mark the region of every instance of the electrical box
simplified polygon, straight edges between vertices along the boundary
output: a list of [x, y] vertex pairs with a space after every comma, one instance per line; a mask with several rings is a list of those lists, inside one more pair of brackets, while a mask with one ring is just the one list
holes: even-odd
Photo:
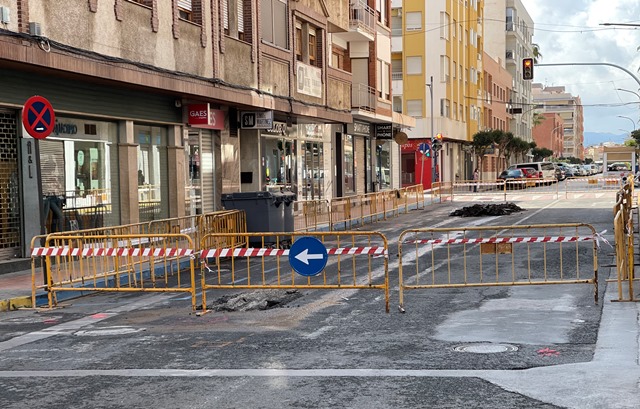
[[42, 33], [40, 23], [34, 22], [29, 22], [29, 31], [30, 35], [35, 36], [42, 36]]
[[10, 10], [8, 7], [0, 6], [0, 22], [4, 24], [8, 24], [10, 21]]

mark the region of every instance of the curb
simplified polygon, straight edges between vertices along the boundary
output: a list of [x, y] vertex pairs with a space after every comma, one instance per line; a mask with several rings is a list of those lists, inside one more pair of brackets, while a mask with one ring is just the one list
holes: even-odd
[[23, 308], [33, 308], [31, 296], [20, 296], [4, 300], [0, 300], [0, 312], [14, 311]]

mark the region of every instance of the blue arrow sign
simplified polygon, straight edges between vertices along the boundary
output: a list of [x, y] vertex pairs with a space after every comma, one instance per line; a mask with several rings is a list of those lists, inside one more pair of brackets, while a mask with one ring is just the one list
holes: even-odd
[[303, 276], [314, 276], [318, 274], [325, 268], [328, 258], [327, 250], [321, 241], [313, 237], [304, 236], [297, 239], [292, 245], [289, 251], [289, 262], [294, 271]]
[[420, 152], [425, 153], [429, 151], [430, 151], [430, 145], [427, 143], [421, 143], [419, 146], [419, 148]]

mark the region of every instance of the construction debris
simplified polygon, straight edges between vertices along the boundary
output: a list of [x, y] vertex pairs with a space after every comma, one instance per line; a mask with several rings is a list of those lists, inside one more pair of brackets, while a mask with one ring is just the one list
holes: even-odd
[[521, 208], [513, 203], [507, 202], [508, 203], [492, 204], [476, 204], [472, 206], [464, 207], [461, 209], [456, 210], [450, 213], [450, 216], [472, 217], [487, 216], [496, 216], [507, 215], [526, 210]]
[[303, 294], [294, 289], [287, 290], [270, 290], [247, 292], [233, 294], [220, 297], [213, 302], [209, 309], [215, 311], [239, 311], [266, 310], [274, 308], [280, 308], [287, 307], [289, 303], [301, 297]]

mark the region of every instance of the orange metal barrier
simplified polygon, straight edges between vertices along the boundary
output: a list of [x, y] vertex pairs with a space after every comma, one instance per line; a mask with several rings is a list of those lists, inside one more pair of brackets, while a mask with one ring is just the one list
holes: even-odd
[[[618, 293], [618, 301], [639, 301], [635, 298], [634, 291], [634, 282], [638, 279], [635, 277], [634, 244], [634, 236], [635, 230], [633, 220], [633, 200], [634, 196], [633, 181], [632, 177], [616, 194], [616, 202], [614, 206], [614, 226], [616, 258]], [[628, 298], [624, 298], [623, 291], [624, 283], [626, 283], [628, 291]]]
[[[44, 247], [33, 247], [31, 257], [44, 259], [49, 305], [51, 309], [56, 303], [56, 292], [63, 291], [128, 292], [185, 292], [191, 295], [193, 309], [196, 309], [196, 301], [193, 244], [189, 236], [183, 234], [108, 235], [50, 235], [46, 238]], [[35, 300], [35, 280], [32, 298]]]
[[398, 244], [400, 307], [404, 309], [404, 291], [412, 289], [469, 287], [476, 286], [503, 286], [557, 284], [591, 284], [594, 288], [594, 300], [598, 302], [597, 273], [597, 241], [599, 237], [591, 225], [585, 224], [557, 224], [550, 225], [471, 227], [420, 229], [407, 230], [401, 233]]
[[612, 193], [618, 190], [623, 186], [620, 178], [613, 178], [595, 177], [591, 176], [589, 177], [570, 177], [565, 180], [565, 198], [569, 198], [572, 193], [594, 192], [599, 193]]
[[[320, 241], [325, 247], [328, 259], [326, 266], [316, 276], [303, 276], [298, 274], [289, 263], [290, 249], [275, 248], [267, 243], [276, 235], [276, 242], [284, 241], [280, 233], [212, 234], [203, 237], [201, 257], [202, 264], [201, 271], [202, 305], [203, 311], [207, 309], [207, 291], [226, 289], [321, 289], [329, 290], [370, 289], [383, 291], [385, 299], [385, 309], [389, 313], [388, 247], [385, 236], [376, 232], [309, 232], [305, 233], [284, 233], [294, 242], [303, 237], [313, 237]], [[261, 243], [253, 247], [246, 245], [241, 247], [234, 241], [239, 238], [241, 243]], [[213, 247], [208, 244], [231, 242], [229, 247], [219, 246]], [[315, 253], [308, 257], [318, 257]]]
[[328, 228], [331, 224], [331, 214], [328, 200], [305, 200], [301, 201], [294, 201], [292, 205], [294, 206], [294, 231], [317, 231], [323, 227]]

